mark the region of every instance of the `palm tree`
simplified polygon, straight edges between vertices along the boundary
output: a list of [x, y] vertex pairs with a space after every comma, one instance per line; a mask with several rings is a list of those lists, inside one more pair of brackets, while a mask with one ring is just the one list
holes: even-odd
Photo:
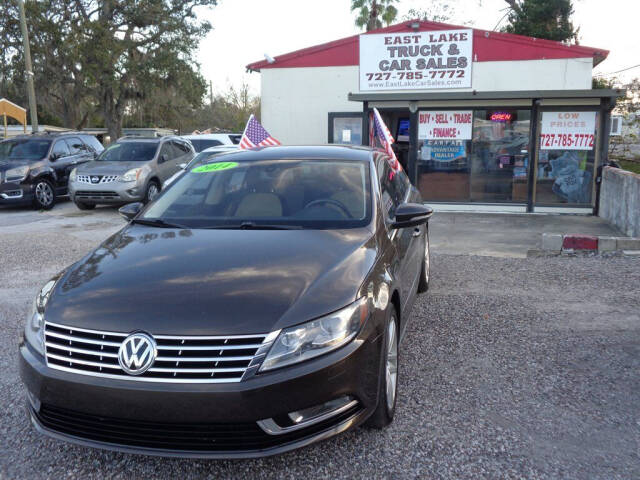
[[356, 26], [362, 28], [366, 27], [366, 31], [370, 31], [382, 27], [383, 23], [388, 26], [395, 20], [398, 12], [394, 4], [399, 0], [351, 0], [351, 11], [358, 11], [358, 16], [355, 21]]

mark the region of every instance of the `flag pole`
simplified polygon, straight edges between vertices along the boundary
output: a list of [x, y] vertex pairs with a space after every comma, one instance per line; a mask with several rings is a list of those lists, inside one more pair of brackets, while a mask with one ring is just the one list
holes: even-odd
[[252, 118], [254, 118], [254, 114], [250, 114], [250, 116], [247, 122], [243, 131], [242, 137], [240, 138], [244, 138], [245, 137], [248, 126], [251, 121]]

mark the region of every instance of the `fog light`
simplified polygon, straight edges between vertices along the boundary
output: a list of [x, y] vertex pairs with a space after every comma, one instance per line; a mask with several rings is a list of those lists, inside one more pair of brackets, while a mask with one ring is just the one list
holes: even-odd
[[257, 421], [258, 425], [267, 433], [271, 435], [279, 435], [307, 427], [329, 419], [342, 413], [354, 407], [359, 403], [352, 396], [344, 396], [315, 406], [300, 410], [291, 412], [287, 414], [289, 422], [278, 422], [273, 418]]

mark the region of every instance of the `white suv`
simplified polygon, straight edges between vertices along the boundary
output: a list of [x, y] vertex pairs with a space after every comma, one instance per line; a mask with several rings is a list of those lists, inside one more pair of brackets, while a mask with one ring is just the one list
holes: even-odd
[[194, 148], [197, 153], [211, 147], [226, 145], [238, 145], [242, 136], [241, 134], [227, 133], [216, 133], [212, 134], [201, 134], [183, 135], [181, 138], [188, 140], [191, 142]]

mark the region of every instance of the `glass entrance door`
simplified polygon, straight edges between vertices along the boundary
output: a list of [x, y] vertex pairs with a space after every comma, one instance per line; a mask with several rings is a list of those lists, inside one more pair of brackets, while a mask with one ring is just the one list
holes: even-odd
[[556, 110], [541, 112], [539, 126], [539, 145], [535, 175], [535, 204], [539, 206], [571, 205], [580, 206], [591, 206], [593, 198], [595, 164], [598, 135], [597, 128], [599, 116], [597, 111], [581, 111]]

